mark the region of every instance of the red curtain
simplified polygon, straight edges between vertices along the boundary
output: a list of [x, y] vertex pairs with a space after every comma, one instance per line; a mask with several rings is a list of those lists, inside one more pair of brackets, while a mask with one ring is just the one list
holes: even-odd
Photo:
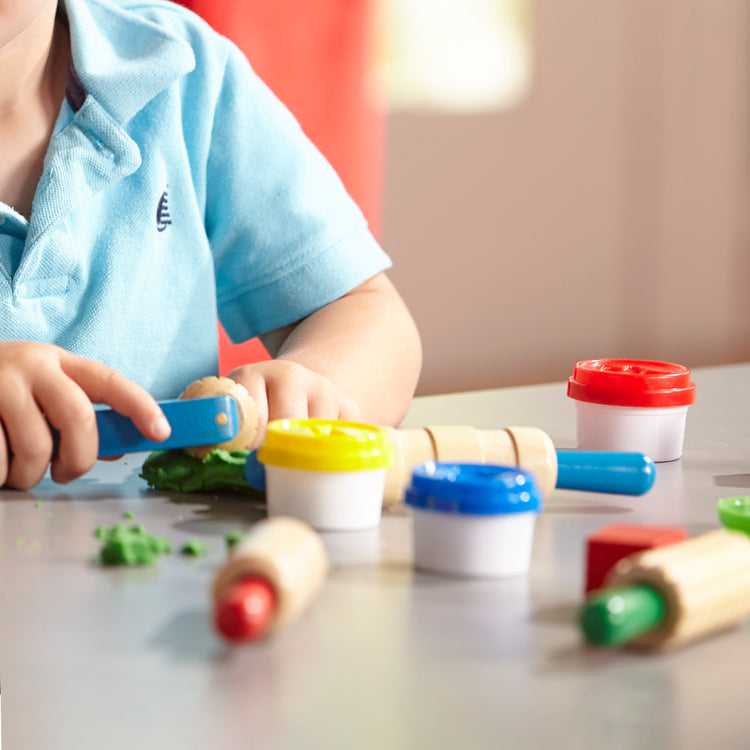
[[[380, 228], [383, 141], [383, 114], [370, 82], [374, 0], [183, 0], [182, 4], [197, 12], [218, 31], [233, 40], [245, 53], [256, 71], [295, 115], [305, 132], [334, 166], [351, 195], [363, 211], [376, 235]], [[223, 375], [237, 365], [269, 357], [258, 340], [234, 347], [221, 329], [220, 334], [220, 368]]]

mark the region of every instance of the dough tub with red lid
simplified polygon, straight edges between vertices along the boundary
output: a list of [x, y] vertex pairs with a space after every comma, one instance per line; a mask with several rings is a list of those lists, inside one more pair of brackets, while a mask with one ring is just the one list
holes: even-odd
[[647, 455], [655, 462], [673, 461], [681, 457], [688, 406], [695, 402], [695, 388], [688, 368], [675, 363], [630, 359], [597, 359], [578, 362], [568, 382], [567, 394], [576, 401], [578, 449], [596, 451], [641, 452]]

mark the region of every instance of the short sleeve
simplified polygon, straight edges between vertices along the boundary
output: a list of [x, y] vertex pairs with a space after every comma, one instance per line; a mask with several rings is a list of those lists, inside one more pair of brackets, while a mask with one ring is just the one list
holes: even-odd
[[292, 115], [256, 75], [240, 51], [230, 44], [221, 89], [217, 98], [206, 177], [206, 229], [214, 258], [219, 316], [229, 336], [235, 343], [300, 320], [390, 266], [390, 261], [369, 230], [364, 216], [346, 191], [335, 171], [309, 140]]

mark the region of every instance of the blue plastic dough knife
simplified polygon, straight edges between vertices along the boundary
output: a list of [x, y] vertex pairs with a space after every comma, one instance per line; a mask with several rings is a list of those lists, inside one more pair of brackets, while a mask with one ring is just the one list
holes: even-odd
[[193, 399], [177, 399], [158, 402], [172, 428], [170, 437], [161, 442], [147, 440], [130, 419], [108, 408], [97, 409], [96, 414], [99, 436], [99, 458], [110, 457], [132, 452], [172, 449], [221, 443], [236, 436], [240, 428], [240, 421], [237, 403], [230, 395]]

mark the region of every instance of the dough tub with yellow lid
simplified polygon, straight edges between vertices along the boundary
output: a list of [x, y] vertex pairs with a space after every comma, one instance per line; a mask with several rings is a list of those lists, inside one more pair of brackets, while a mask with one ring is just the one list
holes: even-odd
[[265, 466], [267, 511], [269, 516], [292, 516], [304, 521], [317, 530], [363, 530], [377, 527], [380, 522], [386, 471], [391, 461], [392, 451], [386, 430], [372, 425], [353, 422], [315, 419], [289, 420], [270, 421], [264, 441], [257, 453], [257, 460]]

